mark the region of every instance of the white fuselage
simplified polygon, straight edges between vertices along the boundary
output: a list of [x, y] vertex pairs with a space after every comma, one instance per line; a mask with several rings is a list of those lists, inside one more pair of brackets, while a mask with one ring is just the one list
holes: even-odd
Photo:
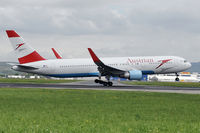
[[[183, 71], [184, 71], [191, 67], [191, 64], [184, 59], [184, 58], [173, 56], [147, 56], [145, 57], [121, 57], [105, 58], [101, 58], [102, 62], [107, 65], [124, 71], [139, 70], [144, 74], [154, 74], [175, 73]], [[85, 59], [62, 59], [46, 60], [23, 64], [23, 65], [37, 68], [39, 68], [34, 70], [30, 70], [19, 68], [16, 66], [13, 67], [14, 70], [32, 73], [48, 76], [57, 77], [64, 77], [62, 78], [71, 77], [92, 77], [99, 76], [99, 72], [96, 65], [91, 58], [87, 58]], [[164, 60], [168, 60], [169, 61], [164, 61]]]

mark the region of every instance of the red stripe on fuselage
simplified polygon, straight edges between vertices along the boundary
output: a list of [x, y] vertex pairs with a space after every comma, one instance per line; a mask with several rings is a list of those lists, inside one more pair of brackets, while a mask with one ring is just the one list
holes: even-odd
[[31, 53], [30, 54], [20, 58], [18, 58], [20, 64], [23, 64], [33, 62], [45, 60], [42, 56], [41, 56], [35, 51]]
[[13, 30], [6, 30], [7, 34], [9, 38], [12, 37], [21, 37]]

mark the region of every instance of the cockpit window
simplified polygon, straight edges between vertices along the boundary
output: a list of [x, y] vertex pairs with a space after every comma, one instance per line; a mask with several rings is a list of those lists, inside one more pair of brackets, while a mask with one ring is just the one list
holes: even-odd
[[188, 60], [184, 60], [184, 63], [188, 62], [186, 61]]

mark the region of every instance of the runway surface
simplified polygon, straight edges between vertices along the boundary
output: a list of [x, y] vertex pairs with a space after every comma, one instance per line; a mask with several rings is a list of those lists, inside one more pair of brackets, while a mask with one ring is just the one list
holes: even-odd
[[110, 87], [105, 87], [101, 85], [97, 84], [96, 84], [92, 81], [79, 81], [81, 82], [66, 83], [48, 84], [41, 84], [23, 83], [0, 83], [0, 88], [36, 88], [55, 89], [76, 89], [95, 90], [107, 90], [126, 91], [139, 91], [156, 92], [160, 92], [177, 93], [181, 93], [196, 94], [200, 94], [200, 88], [196, 88], [180, 87], [175, 87], [159, 86], [155, 86], [137, 85], [126, 85], [116, 81], [114, 82], [114, 86]]

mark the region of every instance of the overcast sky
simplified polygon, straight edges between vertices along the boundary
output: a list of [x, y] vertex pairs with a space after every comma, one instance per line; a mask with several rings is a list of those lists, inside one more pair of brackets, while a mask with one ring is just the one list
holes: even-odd
[[14, 29], [23, 37], [25, 41], [33, 47], [43, 56], [48, 59], [55, 58], [50, 48], [54, 47], [64, 58], [90, 58], [87, 48], [89, 47], [93, 48], [97, 55], [101, 57], [137, 56], [170, 55], [181, 56], [192, 62], [196, 61], [200, 61], [200, 7], [199, 9], [200, 1], [198, 0], [50, 0], [0, 0], [0, 61], [13, 61], [14, 57], [15, 57], [9, 41], [4, 30], [10, 29]]

